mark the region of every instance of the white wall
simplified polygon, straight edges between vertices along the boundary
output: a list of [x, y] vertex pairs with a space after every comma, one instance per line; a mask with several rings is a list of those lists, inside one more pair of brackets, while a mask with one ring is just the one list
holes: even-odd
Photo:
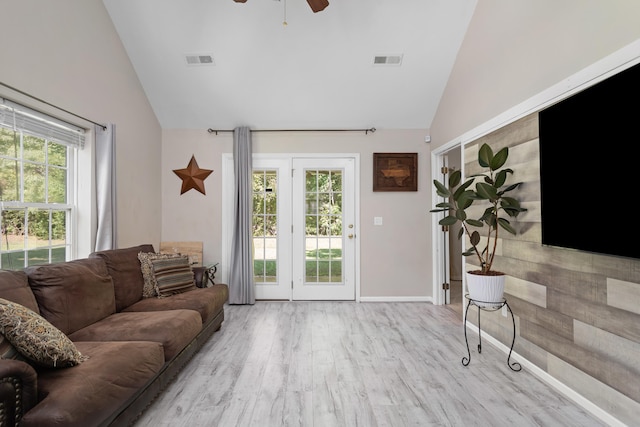
[[434, 147], [438, 147], [563, 80], [628, 44], [640, 37], [640, 1], [634, 0], [587, 1], [581, 0], [511, 0], [480, 0], [476, 8], [430, 130]]
[[[387, 298], [398, 297], [409, 300], [430, 298], [432, 293], [430, 244], [431, 234], [429, 209], [431, 197], [430, 178], [430, 146], [423, 141], [428, 130], [379, 130], [372, 134], [359, 133], [253, 133], [254, 153], [360, 153], [360, 229], [358, 233], [361, 249], [360, 287], [362, 298]], [[162, 239], [168, 241], [204, 241], [204, 263], [220, 262], [222, 254], [221, 240], [222, 230], [222, 153], [232, 153], [232, 133], [209, 134], [204, 130], [163, 130], [162, 179], [163, 192], [162, 205]], [[373, 152], [419, 152], [418, 192], [372, 192]], [[172, 170], [185, 168], [193, 153], [201, 168], [215, 170], [205, 181], [206, 196], [192, 189], [180, 196], [181, 181]], [[383, 217], [383, 226], [374, 226], [373, 220], [375, 216]]]
[[[119, 246], [123, 247], [146, 243], [158, 244], [160, 240], [160, 162], [161, 130], [101, 0], [58, 0], [54, 2], [43, 0], [16, 1], [2, 0], [0, 4], [2, 40], [0, 44], [0, 81], [43, 100], [100, 123], [110, 122], [116, 124]], [[59, 116], [81, 126], [93, 126], [88, 123], [50, 108], [1, 86], [0, 95]], [[81, 208], [83, 215], [92, 210], [91, 201], [85, 199]], [[78, 256], [84, 256], [92, 249], [84, 243]], [[92, 221], [88, 218], [80, 218], [86, 223]]]

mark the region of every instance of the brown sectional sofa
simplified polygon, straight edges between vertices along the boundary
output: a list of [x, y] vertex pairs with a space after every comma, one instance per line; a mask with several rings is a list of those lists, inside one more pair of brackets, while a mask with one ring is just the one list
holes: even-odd
[[0, 298], [22, 305], [39, 314], [68, 337], [87, 360], [75, 366], [50, 368], [20, 360], [0, 359], [0, 425], [38, 426], [76, 426], [81, 427], [130, 425], [165, 387], [214, 332], [219, 330], [224, 319], [224, 305], [228, 298], [228, 285], [217, 284], [204, 288], [198, 288], [164, 298], [142, 298], [144, 281], [137, 252], [155, 252], [152, 244], [93, 253], [88, 258], [60, 263], [29, 267], [21, 271], [0, 271]]

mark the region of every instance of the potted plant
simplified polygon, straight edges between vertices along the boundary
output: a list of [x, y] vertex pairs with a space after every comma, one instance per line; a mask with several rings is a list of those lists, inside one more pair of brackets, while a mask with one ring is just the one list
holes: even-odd
[[[430, 212], [445, 212], [445, 217], [438, 222], [443, 226], [451, 226], [460, 221], [461, 225], [457, 238], [467, 235], [470, 246], [462, 255], [467, 256], [476, 255], [481, 269], [466, 272], [469, 297], [483, 306], [498, 306], [498, 304], [482, 304], [493, 302], [501, 302], [503, 297], [505, 274], [492, 269], [500, 230], [504, 230], [514, 235], [516, 231], [507, 218], [516, 218], [520, 212], [526, 211], [515, 198], [506, 195], [523, 183], [507, 184], [507, 177], [514, 172], [509, 168], [503, 168], [508, 158], [508, 147], [503, 148], [494, 154], [490, 146], [485, 143], [480, 148], [478, 154], [478, 163], [486, 172], [472, 175], [463, 183], [460, 169], [449, 174], [448, 185], [434, 179], [437, 194], [446, 200], [438, 204]], [[469, 218], [466, 211], [476, 201], [487, 202], [487, 207], [478, 219]], [[481, 232], [486, 234], [485, 246], [481, 247]]]

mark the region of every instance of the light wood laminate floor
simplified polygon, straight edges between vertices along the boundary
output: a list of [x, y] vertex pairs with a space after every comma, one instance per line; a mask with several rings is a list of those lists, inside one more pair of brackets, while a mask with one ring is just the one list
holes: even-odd
[[484, 340], [482, 354], [476, 353], [477, 334], [470, 332], [471, 362], [468, 367], [462, 366], [461, 359], [466, 353], [461, 317], [452, 309], [427, 303], [281, 302], [258, 302], [252, 306], [227, 306], [222, 329], [214, 335], [188, 365], [137, 421], [136, 427], [259, 426], [307, 426], [322, 427], [345, 426], [600, 426], [604, 424], [523, 368], [522, 372], [512, 372], [506, 364], [506, 355]]

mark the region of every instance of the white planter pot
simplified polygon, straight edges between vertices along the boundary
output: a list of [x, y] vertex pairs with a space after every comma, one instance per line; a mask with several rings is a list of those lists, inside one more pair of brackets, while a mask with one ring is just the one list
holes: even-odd
[[505, 283], [505, 274], [495, 275], [480, 275], [467, 272], [466, 275], [469, 298], [473, 300], [476, 305], [489, 308], [495, 307], [495, 308], [499, 307], [503, 304], [503, 300]]

